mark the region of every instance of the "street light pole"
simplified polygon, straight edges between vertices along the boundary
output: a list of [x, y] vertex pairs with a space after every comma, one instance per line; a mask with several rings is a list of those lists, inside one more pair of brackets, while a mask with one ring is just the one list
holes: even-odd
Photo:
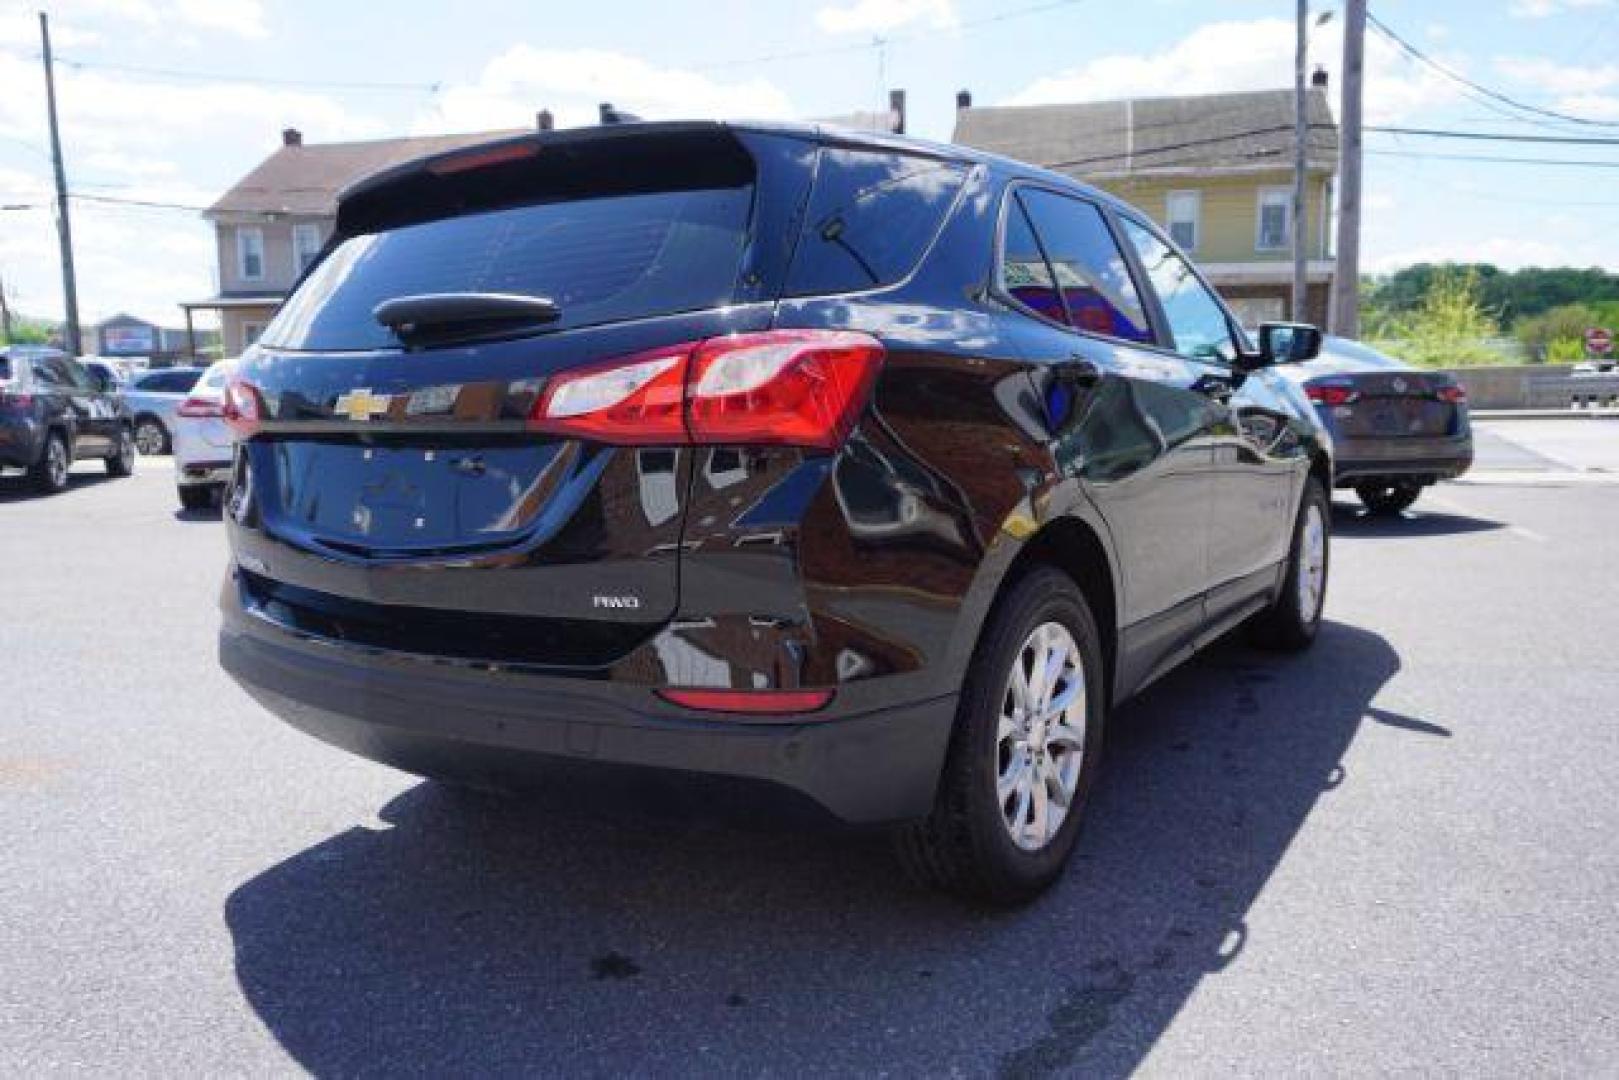
[[1294, 102], [1295, 112], [1295, 132], [1291, 221], [1292, 282], [1290, 316], [1294, 322], [1306, 322], [1307, 287], [1305, 239], [1307, 232], [1305, 192], [1307, 165], [1308, 104], [1306, 85], [1308, 22], [1309, 11], [1308, 0], [1297, 0], [1297, 11]]
[[65, 314], [64, 343], [70, 355], [80, 355], [80, 333], [68, 195], [60, 141], [51, 47], [47, 14], [40, 11], [39, 18], [47, 99], [50, 138], [54, 169], [57, 206], [57, 220], [60, 244]]

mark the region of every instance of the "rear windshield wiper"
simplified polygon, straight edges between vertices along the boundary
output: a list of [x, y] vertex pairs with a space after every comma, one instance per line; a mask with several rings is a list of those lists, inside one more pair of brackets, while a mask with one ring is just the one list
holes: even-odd
[[481, 337], [523, 331], [557, 321], [561, 316], [561, 308], [550, 298], [524, 295], [492, 293], [441, 293], [396, 297], [379, 303], [372, 311], [376, 321], [389, 328], [403, 341]]

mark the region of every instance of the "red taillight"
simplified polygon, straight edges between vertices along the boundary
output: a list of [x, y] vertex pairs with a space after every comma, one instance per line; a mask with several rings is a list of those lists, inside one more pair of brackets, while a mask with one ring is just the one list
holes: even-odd
[[869, 335], [848, 331], [784, 330], [728, 336], [639, 354], [565, 373], [552, 379], [530, 415], [531, 428], [615, 444], [747, 444], [834, 448], [844, 440], [866, 402], [884, 357], [883, 345]]
[[223, 415], [221, 403], [216, 400], [198, 397], [188, 397], [176, 410], [177, 414], [182, 417], [198, 419], [217, 418]]
[[762, 715], [777, 715], [814, 712], [823, 708], [831, 701], [834, 692], [830, 689], [778, 691], [760, 691], [669, 688], [657, 690], [658, 695], [671, 703], [690, 709], [714, 712]]
[[686, 441], [683, 401], [691, 344], [651, 351], [564, 373], [552, 379], [531, 413], [530, 426], [538, 430], [578, 436], [612, 444], [629, 445], [682, 443]]
[[885, 353], [880, 343], [866, 334], [842, 331], [802, 331], [784, 330], [712, 339], [699, 346], [693, 356], [687, 390], [687, 418], [692, 440], [697, 443], [770, 444], [832, 448], [842, 443], [867, 399]]
[[1308, 399], [1317, 404], [1332, 406], [1348, 404], [1356, 400], [1358, 394], [1350, 383], [1318, 382], [1306, 383], [1305, 390]]
[[257, 390], [250, 384], [233, 376], [227, 383], [218, 413], [235, 432], [239, 438], [247, 439], [257, 431], [262, 421], [263, 414]]
[[0, 408], [30, 408], [33, 402], [33, 397], [31, 393], [12, 391], [0, 390]]
[[1435, 395], [1442, 401], [1453, 404], [1464, 404], [1467, 400], [1466, 390], [1460, 385], [1446, 385], [1438, 388]]

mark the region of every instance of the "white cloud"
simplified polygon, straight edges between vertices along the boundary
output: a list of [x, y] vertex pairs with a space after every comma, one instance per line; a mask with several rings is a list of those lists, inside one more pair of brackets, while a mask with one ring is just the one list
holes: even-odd
[[258, 39], [268, 36], [263, 0], [63, 0], [29, 3], [18, 0], [14, 9], [0, 13], [0, 43], [38, 45], [39, 33], [36, 10], [42, 6], [50, 17], [52, 44], [60, 48], [70, 48], [103, 40], [105, 34], [86, 30], [86, 26], [93, 23], [106, 33], [121, 34], [132, 28], [161, 32], [172, 42], [177, 31], [186, 29]]
[[1554, 102], [1552, 107], [1555, 111], [1585, 119], [1608, 121], [1619, 120], [1619, 95], [1587, 94], [1578, 94], [1564, 97]]
[[1569, 12], [1609, 7], [1612, 0], [1513, 0], [1509, 7], [1509, 13], [1515, 18], [1541, 19]]
[[1415, 263], [1472, 262], [1489, 263], [1508, 270], [1531, 266], [1614, 265], [1614, 254], [1604, 246], [1593, 246], [1587, 249], [1573, 247], [1566, 242], [1552, 243], [1540, 240], [1498, 236], [1457, 235], [1445, 243], [1412, 247], [1379, 249], [1371, 241], [1363, 269], [1372, 273], [1386, 273]]
[[[1262, 19], [1205, 24], [1161, 52], [1149, 54], [1117, 54], [1097, 58], [1078, 67], [1038, 79], [1011, 97], [1006, 104], [1040, 104], [1288, 87], [1295, 45], [1295, 25], [1290, 19]], [[1373, 123], [1399, 120], [1421, 109], [1458, 100], [1458, 87], [1431, 70], [1406, 63], [1392, 44], [1375, 35], [1367, 38], [1366, 118]], [[1336, 86], [1341, 55], [1341, 30], [1335, 20], [1312, 37], [1312, 60], [1326, 67]], [[1444, 62], [1455, 69], [1464, 66], [1457, 60], [1447, 57]]]
[[550, 108], [559, 127], [596, 123], [598, 103], [606, 102], [647, 119], [696, 118], [784, 118], [795, 114], [785, 94], [766, 79], [756, 78], [734, 83], [720, 82], [692, 71], [657, 66], [633, 56], [605, 50], [555, 50], [517, 44], [489, 62], [475, 83], [447, 86], [411, 126], [418, 133], [532, 126], [537, 110]]
[[1575, 95], [1619, 86], [1619, 65], [1586, 65], [1578, 66], [1542, 57], [1502, 56], [1495, 59], [1493, 63], [1496, 70], [1515, 83], [1548, 94]]
[[953, 0], [855, 0], [848, 5], [822, 7], [815, 12], [815, 21], [822, 30], [833, 34], [854, 33], [882, 33], [923, 20], [937, 28], [951, 28], [959, 23]]
[[174, 10], [182, 22], [199, 29], [233, 33], [246, 38], [261, 39], [268, 36], [263, 5], [257, 0], [176, 0]]

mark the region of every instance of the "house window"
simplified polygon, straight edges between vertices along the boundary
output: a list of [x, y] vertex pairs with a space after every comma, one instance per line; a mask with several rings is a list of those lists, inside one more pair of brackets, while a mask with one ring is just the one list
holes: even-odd
[[318, 255], [321, 245], [320, 229], [316, 223], [295, 223], [292, 232], [295, 274], [301, 274]]
[[239, 276], [242, 280], [253, 281], [262, 279], [264, 275], [264, 238], [262, 230], [256, 227], [239, 227], [236, 232]]
[[1195, 252], [1199, 246], [1201, 197], [1198, 191], [1171, 191], [1166, 194], [1166, 221], [1169, 234], [1177, 246], [1188, 252]]
[[1258, 223], [1256, 243], [1256, 251], [1273, 251], [1287, 249], [1291, 243], [1291, 211], [1292, 192], [1285, 188], [1266, 188], [1260, 190], [1258, 198]]
[[265, 324], [260, 322], [243, 322], [242, 327], [242, 350], [257, 343], [265, 328]]

